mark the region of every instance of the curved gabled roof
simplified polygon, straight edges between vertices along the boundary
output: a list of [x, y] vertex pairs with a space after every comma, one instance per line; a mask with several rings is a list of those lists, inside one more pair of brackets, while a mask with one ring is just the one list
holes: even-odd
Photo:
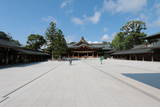
[[89, 43], [83, 38], [85, 37], [81, 37], [81, 39], [78, 43], [68, 44], [68, 48], [79, 48], [84, 46], [89, 48], [100, 49], [107, 50], [111, 50], [111, 46], [110, 48], [107, 44], [99, 43]]
[[76, 46], [83, 44], [89, 45], [89, 43], [83, 38], [85, 37], [81, 37], [81, 40], [77, 43], [74, 45], [78, 45]]

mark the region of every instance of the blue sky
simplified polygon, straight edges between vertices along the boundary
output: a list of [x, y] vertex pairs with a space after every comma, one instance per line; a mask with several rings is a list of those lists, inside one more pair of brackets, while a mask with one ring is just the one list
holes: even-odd
[[0, 30], [11, 34], [13, 38], [19, 40], [22, 44], [26, 44], [27, 36], [30, 34], [40, 34], [44, 35], [50, 21], [56, 21], [58, 28], [62, 29], [66, 37], [67, 41], [78, 41], [82, 35], [89, 41], [95, 42], [106, 41], [110, 41], [114, 38], [115, 33], [120, 31], [120, 27], [130, 20], [134, 20], [136, 19], [145, 21], [148, 29], [145, 31], [148, 35], [160, 32], [160, 0], [0, 0]]

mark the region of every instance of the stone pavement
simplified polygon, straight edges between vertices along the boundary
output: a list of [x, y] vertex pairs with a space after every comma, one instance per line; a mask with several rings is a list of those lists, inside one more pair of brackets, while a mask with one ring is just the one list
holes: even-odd
[[[73, 65], [69, 65], [69, 62], [63, 62], [51, 61], [26, 65], [22, 65], [8, 68], [4, 69], [0, 69], [0, 107], [136, 107], [160, 107], [160, 92], [159, 85], [160, 63], [152, 62], [125, 61], [121, 60], [105, 60], [102, 65], [100, 63], [98, 59], [88, 59], [86, 60], [73, 61]], [[151, 76], [153, 78], [147, 78]]]

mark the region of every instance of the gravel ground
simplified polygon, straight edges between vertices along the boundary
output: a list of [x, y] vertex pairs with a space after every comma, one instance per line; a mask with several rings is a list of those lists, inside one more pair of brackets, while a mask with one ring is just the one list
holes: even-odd
[[160, 63], [156, 62], [133, 61], [117, 60], [110, 59], [102, 61], [104, 62], [101, 65], [99, 59], [88, 59], [82, 60], [73, 61], [73, 65], [69, 65], [69, 62], [63, 62], [51, 61], [31, 64], [19, 65], [12, 67], [0, 69], [0, 107], [136, 107], [160, 107]]

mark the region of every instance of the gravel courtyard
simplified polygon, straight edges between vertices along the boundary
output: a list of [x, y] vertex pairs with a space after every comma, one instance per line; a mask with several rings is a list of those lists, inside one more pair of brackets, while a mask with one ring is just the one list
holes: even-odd
[[73, 65], [69, 65], [69, 63], [65, 61], [64, 62], [52, 61], [22, 65], [18, 65], [13, 67], [5, 68], [0, 68], [0, 107], [160, 107], [160, 63], [156, 62], [135, 61], [115, 60], [111, 59], [105, 60], [101, 65], [99, 59], [84, 59], [82, 60], [73, 61]]

